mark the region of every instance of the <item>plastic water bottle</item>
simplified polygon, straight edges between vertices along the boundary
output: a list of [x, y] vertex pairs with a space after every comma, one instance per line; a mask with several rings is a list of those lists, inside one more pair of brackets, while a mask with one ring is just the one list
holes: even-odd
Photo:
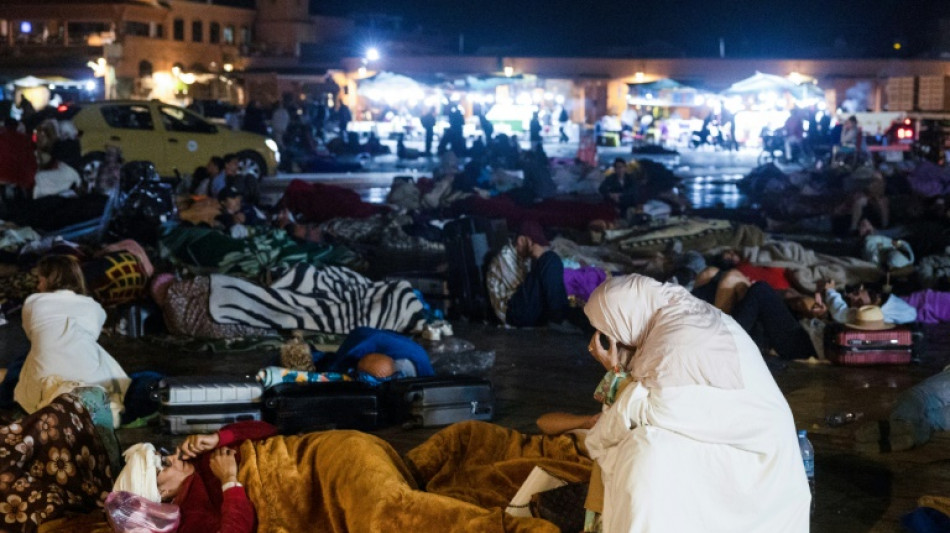
[[800, 430], [798, 433], [798, 439], [800, 450], [808, 481], [811, 494], [811, 506], [810, 513], [814, 515], [815, 503], [815, 484], [814, 461], [814, 448], [808, 439], [806, 430]]

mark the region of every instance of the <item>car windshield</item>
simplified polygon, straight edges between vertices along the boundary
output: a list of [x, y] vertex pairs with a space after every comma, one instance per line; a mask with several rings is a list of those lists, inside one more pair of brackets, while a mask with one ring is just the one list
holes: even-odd
[[162, 121], [166, 130], [176, 132], [201, 133], [209, 134], [217, 132], [217, 128], [195, 115], [181, 108], [169, 106], [161, 106], [161, 113]]
[[108, 125], [114, 128], [129, 129], [150, 130], [154, 128], [150, 111], [147, 106], [139, 105], [106, 105], [101, 108], [101, 114]]

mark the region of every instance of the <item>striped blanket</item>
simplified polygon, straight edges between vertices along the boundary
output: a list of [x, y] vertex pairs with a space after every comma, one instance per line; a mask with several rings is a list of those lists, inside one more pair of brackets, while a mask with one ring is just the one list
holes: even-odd
[[248, 281], [224, 275], [211, 275], [210, 311], [214, 320], [219, 323], [244, 325], [274, 329], [299, 329], [344, 334], [359, 326], [364, 326], [401, 332], [420, 328], [424, 318], [422, 304], [407, 281], [385, 282], [374, 282], [345, 267], [330, 266], [319, 268], [301, 262], [267, 288]]

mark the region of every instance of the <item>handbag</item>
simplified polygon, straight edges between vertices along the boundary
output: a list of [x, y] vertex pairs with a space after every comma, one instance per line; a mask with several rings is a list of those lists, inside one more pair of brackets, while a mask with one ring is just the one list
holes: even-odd
[[530, 506], [532, 515], [554, 523], [563, 533], [581, 533], [584, 529], [586, 511], [584, 506], [590, 484], [586, 482], [568, 483], [568, 484], [549, 490], [537, 493], [532, 496]]

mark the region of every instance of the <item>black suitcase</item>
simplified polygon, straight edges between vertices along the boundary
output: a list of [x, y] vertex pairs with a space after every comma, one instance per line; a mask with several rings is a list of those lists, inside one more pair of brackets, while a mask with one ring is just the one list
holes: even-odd
[[235, 422], [261, 419], [262, 386], [253, 379], [234, 376], [189, 376], [163, 378], [151, 393], [152, 399], [160, 403], [159, 416], [164, 433], [177, 434], [207, 433], [219, 429], [223, 426]]
[[443, 229], [443, 235], [448, 263], [448, 280], [453, 302], [453, 310], [472, 320], [491, 320], [494, 316], [487, 291], [485, 274], [489, 262], [508, 241], [507, 223], [502, 219], [490, 219], [479, 217], [466, 217], [446, 223]]
[[385, 384], [385, 401], [391, 412], [392, 422], [403, 424], [407, 427], [431, 427], [442, 426], [465, 420], [477, 420], [488, 421], [492, 419], [494, 412], [494, 398], [491, 382], [482, 378], [462, 376], [452, 377], [442, 377], [415, 378], [392, 381]]
[[281, 434], [291, 434], [332, 429], [347, 429], [370, 430], [380, 427], [386, 421], [380, 408], [380, 389], [363, 383], [350, 382], [297, 383], [281, 383], [266, 390], [262, 410], [264, 420], [276, 426]]

